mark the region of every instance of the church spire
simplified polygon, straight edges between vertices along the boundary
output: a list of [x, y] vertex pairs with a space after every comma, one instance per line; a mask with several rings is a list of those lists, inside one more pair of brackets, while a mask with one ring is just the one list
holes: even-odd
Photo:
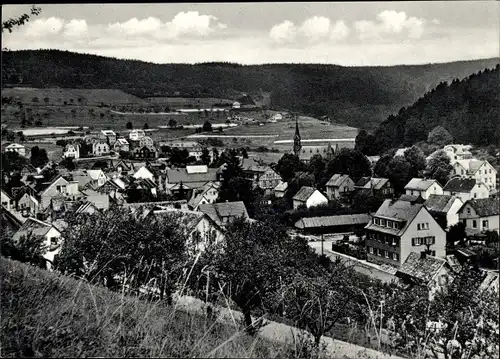
[[298, 121], [298, 116], [295, 116], [296, 122], [296, 128], [294, 137], [294, 141], [293, 150], [295, 154], [295, 155], [299, 156], [302, 147], [301, 142], [301, 137], [299, 132]]

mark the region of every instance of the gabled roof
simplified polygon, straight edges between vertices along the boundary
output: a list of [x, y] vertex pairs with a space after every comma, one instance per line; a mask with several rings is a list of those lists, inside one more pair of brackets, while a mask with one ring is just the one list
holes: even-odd
[[355, 183], [355, 187], [363, 189], [370, 189], [379, 190], [385, 186], [389, 181], [387, 178], [365, 177], [363, 177]]
[[186, 171], [188, 174], [203, 173], [207, 173], [208, 171], [208, 166], [206, 165], [193, 165], [191, 166], [186, 166]]
[[483, 198], [479, 199], [474, 199], [466, 201], [459, 210], [460, 213], [466, 205], [470, 205], [474, 209], [476, 213], [479, 217], [497, 216], [500, 214], [499, 207], [499, 202], [497, 198]]
[[110, 130], [101, 130], [101, 133], [108, 136], [116, 136], [116, 133], [114, 131]]
[[244, 158], [241, 162], [242, 169], [245, 171], [257, 172], [262, 173], [272, 170], [269, 166], [262, 166], [260, 165], [252, 159]]
[[90, 202], [85, 202], [81, 204], [75, 211], [76, 214], [85, 213], [87, 210], [92, 209], [95, 211], [97, 211], [97, 207], [95, 207], [95, 205]]
[[23, 224], [13, 237], [13, 241], [18, 241], [22, 236], [26, 236], [30, 235], [36, 237], [44, 237], [48, 233], [51, 228], [55, 228], [50, 224], [43, 222], [32, 217], [29, 217]]
[[91, 170], [87, 170], [87, 173], [89, 177], [93, 180], [98, 180], [99, 176], [102, 172], [103, 175], [103, 171], [99, 169], [100, 170], [95, 170], [89, 169]]
[[116, 143], [115, 141], [115, 145], [117, 143], [121, 145], [127, 145], [129, 144], [127, 140], [124, 138], [117, 138]]
[[180, 169], [172, 170], [166, 170], [166, 177], [169, 183], [176, 183], [181, 182], [185, 183], [200, 182], [207, 183], [205, 182], [213, 181], [213, 182], [217, 181], [217, 169], [212, 168], [208, 168], [207, 173], [187, 173], [187, 171], [184, 167]]
[[301, 201], [304, 202], [308, 200], [311, 196], [316, 190], [315, 188], [307, 186], [303, 186], [295, 195], [293, 198], [293, 200]]
[[347, 175], [343, 174], [334, 174], [329, 180], [326, 184], [327, 187], [340, 187], [344, 181], [345, 181], [351, 178]]
[[379, 217], [399, 222], [405, 222], [401, 229], [387, 228], [376, 224], [372, 221], [365, 228], [397, 235], [401, 235], [404, 233], [411, 222], [424, 206], [422, 203], [415, 203], [406, 201], [386, 199], [374, 215], [374, 217]]
[[481, 291], [490, 290], [494, 290], [494, 289], [498, 290], [499, 286], [499, 273], [497, 272], [488, 271], [485, 277], [481, 283], [478, 289]]
[[455, 192], [468, 193], [474, 188], [477, 182], [476, 179], [470, 178], [454, 177], [447, 182], [443, 189], [445, 191]]
[[324, 216], [318, 217], [313, 217], [303, 218], [296, 222], [294, 226], [300, 229], [337, 226], [350, 225], [365, 225], [369, 223], [372, 217], [368, 214], [349, 214], [347, 215]]
[[418, 196], [412, 195], [402, 194], [399, 198], [399, 200], [403, 201], [419, 203], [424, 203], [425, 201], [419, 194]]
[[198, 207], [199, 211], [200, 211], [206, 214], [219, 225], [222, 225], [222, 218], [226, 217], [235, 218], [243, 217], [249, 219], [248, 213], [244, 204], [241, 200], [236, 202], [228, 202], [208, 204], [202, 204]]
[[4, 148], [9, 149], [17, 149], [24, 148], [26, 147], [20, 144], [14, 143], [12, 143], [8, 145]]
[[411, 252], [408, 256], [404, 263], [401, 265], [396, 273], [396, 276], [406, 276], [414, 280], [419, 283], [427, 285], [432, 280], [442, 267], [446, 264], [446, 260], [432, 256], [426, 255], [423, 259], [420, 253]]
[[414, 190], [425, 191], [435, 183], [439, 185], [436, 180], [432, 179], [428, 179], [414, 178], [410, 180], [410, 182], [403, 188], [405, 189]]
[[281, 182], [273, 189], [276, 191], [283, 191], [283, 192], [287, 190], [288, 186], [288, 183], [286, 182]]
[[429, 211], [438, 212], [442, 212], [447, 213], [457, 198], [461, 203], [461, 201], [458, 197], [449, 195], [441, 195], [431, 194], [425, 202], [425, 205]]

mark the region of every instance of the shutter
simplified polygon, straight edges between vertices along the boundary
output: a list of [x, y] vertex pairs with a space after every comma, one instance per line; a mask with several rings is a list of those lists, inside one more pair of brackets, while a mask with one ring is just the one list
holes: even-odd
[[415, 238], [412, 238], [412, 246], [415, 246]]
[[431, 241], [432, 243], [430, 244], [435, 244], [435, 237], [431, 237]]

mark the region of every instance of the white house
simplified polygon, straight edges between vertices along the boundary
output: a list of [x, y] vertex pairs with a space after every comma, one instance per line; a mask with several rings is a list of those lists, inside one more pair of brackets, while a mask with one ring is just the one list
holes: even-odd
[[471, 145], [451, 144], [450, 145], [446, 145], [443, 149], [450, 159], [450, 161], [452, 164], [457, 160], [465, 160], [470, 159], [472, 158], [472, 154], [470, 151]]
[[236, 101], [236, 102], [233, 103], [232, 106], [233, 109], [240, 109], [241, 105], [240, 103]]
[[329, 180], [326, 184], [327, 195], [328, 199], [332, 200], [339, 198], [343, 195], [346, 195], [354, 190], [355, 183], [348, 175], [334, 174]]
[[276, 198], [280, 198], [284, 197], [285, 194], [288, 187], [288, 183], [286, 182], [280, 182], [274, 189], [274, 195]]
[[150, 171], [144, 166], [143, 166], [137, 170], [134, 174], [133, 177], [137, 179], [141, 178], [142, 179], [148, 179], [154, 182], [155, 181], [153, 173]]
[[453, 195], [459, 197], [464, 203], [468, 200], [473, 199], [488, 198], [490, 192], [486, 185], [480, 182], [475, 179], [471, 178], [454, 177], [448, 181], [443, 190], [445, 195]]
[[190, 208], [196, 211], [201, 204], [211, 203], [215, 203], [218, 197], [219, 191], [219, 186], [212, 182], [208, 182], [202, 187], [201, 191], [193, 191], [193, 197], [189, 200], [188, 205]]
[[5, 147], [5, 152], [16, 152], [21, 156], [26, 156], [26, 150], [25, 146], [16, 143], [12, 143]]
[[129, 139], [135, 141], [137, 141], [141, 138], [145, 136], [145, 132], [142, 130], [132, 130], [129, 134]]
[[113, 145], [113, 150], [116, 152], [124, 151], [128, 152], [130, 150], [130, 146], [128, 142], [125, 138], [118, 138]]
[[111, 130], [101, 130], [100, 134], [100, 138], [106, 139], [107, 142], [110, 146], [116, 142], [117, 138], [117, 136], [115, 132]]
[[43, 257], [48, 261], [47, 265], [47, 269], [50, 270], [54, 260], [54, 256], [60, 252], [62, 239], [61, 236], [61, 232], [51, 224], [43, 222], [34, 218], [30, 217], [23, 224], [19, 230], [15, 234], [13, 238], [14, 242], [18, 242], [23, 237], [28, 237], [43, 238], [47, 248], [45, 253], [43, 253]]
[[430, 212], [441, 213], [446, 215], [447, 223], [447, 228], [459, 222], [459, 218], [458, 211], [463, 205], [463, 201], [459, 197], [450, 195], [430, 195], [428, 199], [425, 201], [425, 205]]
[[0, 191], [1, 203], [5, 208], [6, 209], [10, 211], [13, 207], [14, 205], [14, 201], [12, 197], [6, 192], [2, 189]]
[[307, 208], [324, 204], [328, 204], [328, 199], [318, 190], [312, 187], [303, 186], [296, 194], [293, 198], [293, 207], [295, 210], [302, 206], [304, 206]]
[[416, 196], [420, 196], [425, 200], [432, 194], [443, 195], [443, 189], [437, 181], [433, 179], [427, 179], [429, 180], [418, 178], [413, 178], [404, 188], [407, 195]]
[[478, 234], [485, 231], [495, 231], [499, 232], [499, 203], [497, 198], [483, 198], [481, 199], [474, 199], [465, 202], [459, 210], [459, 218], [465, 225], [466, 233], [470, 235], [473, 234]]
[[456, 160], [453, 165], [452, 175], [459, 176], [465, 178], [474, 178], [479, 181], [485, 184], [490, 191], [491, 192], [496, 192], [496, 183], [497, 171], [488, 161], [484, 161], [475, 159], [466, 159], [464, 160]]
[[92, 142], [92, 154], [95, 156], [101, 156], [109, 154], [110, 150], [110, 147], [107, 141], [103, 139], [99, 139]]
[[80, 158], [80, 145], [78, 144], [67, 144], [65, 147], [63, 154], [63, 157], [66, 158], [72, 158], [76, 159]]
[[283, 115], [281, 113], [277, 113], [273, 115], [272, 118], [273, 121], [279, 121], [283, 120]]

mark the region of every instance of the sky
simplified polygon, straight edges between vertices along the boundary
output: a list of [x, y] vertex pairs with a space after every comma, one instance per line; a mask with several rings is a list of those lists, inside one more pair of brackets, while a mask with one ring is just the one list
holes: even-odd
[[[41, 14], [13, 32], [2, 33], [2, 46], [11, 50], [28, 49], [57, 49], [159, 63], [191, 63], [223, 61], [245, 64], [284, 63], [321, 63], [348, 66], [384, 66], [402, 64], [421, 64], [496, 57], [500, 57], [500, 3], [496, 1], [483, 1], [374, 2], [252, 3], [100, 4], [65, 4], [41, 5]], [[2, 5], [2, 20], [19, 16], [29, 10], [30, 5]]]

